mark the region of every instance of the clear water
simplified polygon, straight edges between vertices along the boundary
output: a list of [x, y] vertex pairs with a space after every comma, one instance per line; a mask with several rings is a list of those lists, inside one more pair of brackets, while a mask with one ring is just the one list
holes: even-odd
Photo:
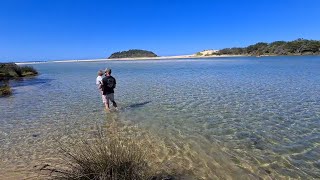
[[[89, 133], [96, 124], [106, 123], [107, 119], [114, 116], [120, 121], [126, 121], [145, 129], [161, 139], [167, 151], [162, 155], [168, 159], [172, 157], [177, 158], [200, 178], [207, 179], [224, 178], [228, 179], [285, 178], [300, 178], [305, 179], [320, 178], [320, 57], [269, 57], [255, 58], [251, 57], [152, 61], [130, 61], [59, 63], [38, 64], [33, 66], [42, 73], [36, 78], [11, 83], [14, 87], [14, 95], [8, 98], [0, 98], [0, 171], [5, 172], [13, 168], [31, 164], [52, 153], [52, 137], [65, 136]], [[110, 66], [117, 81], [116, 98], [121, 108], [119, 112], [106, 114], [95, 85], [96, 71]]]

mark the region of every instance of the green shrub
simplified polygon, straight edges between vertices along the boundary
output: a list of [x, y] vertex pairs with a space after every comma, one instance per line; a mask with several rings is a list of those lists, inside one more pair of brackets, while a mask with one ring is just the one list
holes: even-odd
[[12, 92], [11, 87], [7, 84], [3, 84], [5, 85], [0, 86], [0, 96], [8, 96], [12, 94]]
[[17, 65], [14, 63], [0, 63], [0, 80], [14, 79], [23, 77], [28, 76], [33, 76], [38, 74], [37, 70], [30, 66], [23, 66], [21, 67]]
[[36, 69], [31, 66], [24, 66], [20, 67], [22, 75], [22, 76], [37, 75], [38, 73]]

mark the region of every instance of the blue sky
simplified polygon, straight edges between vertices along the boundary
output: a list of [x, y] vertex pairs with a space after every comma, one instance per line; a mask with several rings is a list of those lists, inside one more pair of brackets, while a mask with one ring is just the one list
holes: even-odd
[[246, 46], [260, 41], [267, 42], [278, 40], [293, 40], [299, 38], [313, 39], [320, 40], [320, 1], [315, 0], [191, 0], [86, 0], [0, 0], [0, 61], [25, 61], [100, 58], [108, 57], [113, 52], [131, 49], [143, 49], [150, 50], [159, 55], [174, 55], [191, 54], [206, 49], [219, 49], [227, 47]]

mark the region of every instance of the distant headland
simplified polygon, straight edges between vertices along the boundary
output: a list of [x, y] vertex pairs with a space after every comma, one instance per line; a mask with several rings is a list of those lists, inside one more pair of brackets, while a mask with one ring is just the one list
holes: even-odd
[[155, 60], [178, 59], [191, 59], [206, 58], [227, 57], [250, 56], [292, 56], [315, 55], [320, 55], [320, 41], [316, 40], [309, 40], [301, 38], [293, 41], [276, 41], [269, 43], [261, 42], [245, 47], [240, 47], [226, 48], [218, 50], [206, 50], [192, 54], [185, 55], [167, 56], [159, 56], [153, 52], [145, 50], [133, 49], [126, 51], [122, 51], [111, 54], [108, 58], [96, 59], [84, 59], [62, 60], [43, 61], [27, 62], [15, 63], [19, 65], [28, 64], [33, 64], [51, 62], [55, 63], [88, 62], [92, 62], [114, 60]]
[[117, 52], [112, 54], [108, 59], [126, 58], [133, 58], [150, 57], [159, 57], [156, 54], [150, 51], [136, 49], [132, 49], [132, 50]]
[[196, 56], [201, 57], [201, 56], [232, 55], [255, 56], [268, 56], [268, 55], [272, 56], [297, 55], [320, 55], [320, 41], [314, 40], [309, 40], [301, 38], [293, 41], [277, 41], [270, 43], [261, 42], [245, 47], [240, 47], [226, 48], [219, 50], [207, 50], [200, 52], [196, 53]]
[[206, 50], [190, 55], [168, 56], [159, 56], [154, 53], [150, 51], [142, 50], [132, 50], [113, 53], [108, 59], [128, 60], [159, 59], [181, 59], [188, 58], [223, 57], [246, 56], [290, 56], [295, 55], [293, 56], [306, 55], [320, 55], [320, 41], [316, 40], [309, 40], [301, 38], [291, 41], [276, 41], [269, 43], [261, 42], [245, 47], [240, 47], [226, 48], [219, 50]]

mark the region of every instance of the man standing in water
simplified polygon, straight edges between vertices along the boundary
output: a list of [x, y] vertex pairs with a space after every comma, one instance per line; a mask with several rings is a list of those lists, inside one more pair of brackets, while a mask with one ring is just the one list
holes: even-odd
[[107, 111], [110, 111], [110, 107], [109, 102], [110, 101], [112, 102], [114, 107], [117, 108], [117, 105], [115, 101], [114, 100], [114, 89], [116, 86], [116, 80], [115, 78], [111, 76], [111, 69], [107, 68], [105, 71], [105, 75], [107, 75], [102, 79], [103, 91], [103, 95], [104, 95], [106, 99], [105, 100], [105, 106]]

